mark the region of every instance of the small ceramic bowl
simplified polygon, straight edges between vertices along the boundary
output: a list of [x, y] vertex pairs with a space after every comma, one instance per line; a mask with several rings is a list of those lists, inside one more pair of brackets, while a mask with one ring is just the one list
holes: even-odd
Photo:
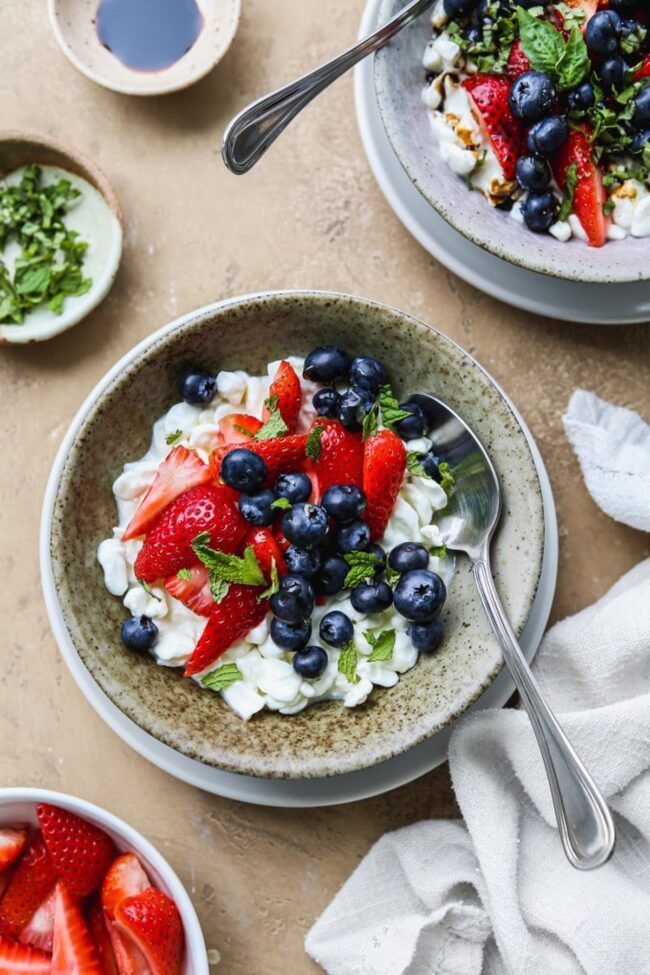
[[[79, 660], [112, 702], [151, 736], [202, 763], [241, 774], [281, 778], [323, 777], [359, 770], [403, 752], [455, 720], [487, 688], [502, 668], [502, 658], [476, 595], [468, 560], [459, 558], [446, 607], [446, 640], [438, 653], [425, 657], [390, 690], [376, 690], [366, 705], [348, 711], [338, 701], [319, 704], [291, 717], [267, 712], [244, 724], [223, 701], [148, 657], [130, 654], [120, 643], [120, 626], [125, 614], [121, 601], [108, 594], [96, 557], [97, 547], [116, 523], [112, 484], [126, 461], [141, 457], [149, 446], [153, 422], [179, 400], [179, 379], [193, 363], [213, 371], [243, 369], [253, 374], [265, 373], [267, 364], [289, 354], [305, 354], [322, 343], [339, 343], [355, 356], [370, 351], [388, 365], [397, 395], [430, 390], [449, 402], [475, 429], [490, 452], [502, 479], [505, 498], [504, 517], [493, 548], [497, 582], [515, 630], [520, 633], [529, 615], [538, 584], [543, 554], [544, 515], [537, 473], [524, 433], [496, 385], [472, 358], [442, 334], [402, 312], [358, 298], [321, 292], [279, 292], [228, 300], [184, 316], [138, 345], [99, 383], [75, 418], [53, 469], [43, 511], [41, 553], [45, 597], [56, 638], [73, 674], [79, 675]], [[98, 708], [98, 698], [90, 691], [89, 701]]]
[[104, 87], [124, 94], [148, 96], [165, 94], [185, 88], [195, 83], [215, 67], [228, 50], [236, 33], [240, 16], [241, 0], [195, 0], [203, 18], [203, 26], [195, 43], [178, 61], [164, 69], [152, 71], [135, 70], [125, 65], [101, 43], [96, 26], [96, 16], [100, 0], [48, 0], [50, 23], [60, 47], [74, 66], [91, 80]]
[[182, 919], [185, 936], [185, 951], [182, 968], [182, 975], [209, 975], [206, 946], [196, 912], [187, 892], [174, 870], [154, 846], [139, 833], [118, 817], [85, 800], [61, 793], [35, 788], [0, 788], [0, 827], [22, 822], [37, 825], [35, 805], [39, 803], [53, 804], [84, 818], [110, 835], [121, 852], [132, 851], [138, 856], [152, 883], [172, 898], [176, 904]]
[[79, 224], [73, 206], [66, 221], [73, 229], [79, 229], [89, 244], [83, 269], [85, 275], [92, 277], [94, 283], [85, 295], [66, 298], [62, 314], [56, 315], [44, 305], [32, 311], [23, 324], [0, 324], [0, 343], [8, 342], [21, 344], [49, 339], [81, 321], [104, 299], [111, 287], [119, 266], [122, 250], [122, 215], [117, 197], [106, 177], [94, 161], [74, 148], [57, 140], [27, 132], [10, 130], [0, 133], [0, 179], [4, 178], [20, 167], [30, 164], [56, 167], [66, 171], [68, 178], [82, 189], [84, 185], [75, 181], [82, 180], [97, 194], [94, 210], [88, 211], [83, 225]]
[[[430, 10], [404, 30], [375, 55], [375, 85], [379, 108], [388, 137], [401, 164], [421, 194], [448, 223], [473, 243], [513, 264], [559, 278], [581, 282], [618, 283], [650, 280], [650, 240], [629, 237], [622, 241], [606, 243], [602, 248], [593, 248], [576, 239], [563, 243], [548, 234], [535, 234], [504, 212], [491, 207], [479, 192], [469, 192], [465, 180], [455, 174], [440, 157], [426, 107], [421, 96], [424, 85], [423, 52], [432, 35]], [[377, 23], [385, 23], [403, 4], [403, 0], [381, 0]]]

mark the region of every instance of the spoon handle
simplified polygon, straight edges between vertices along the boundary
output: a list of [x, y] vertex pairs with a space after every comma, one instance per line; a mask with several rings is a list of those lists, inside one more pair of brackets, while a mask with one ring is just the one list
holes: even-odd
[[491, 573], [488, 553], [472, 564], [475, 581], [485, 611], [502, 648], [505, 661], [513, 677], [531, 722], [544, 760], [560, 835], [567, 858], [574, 867], [585, 870], [597, 867], [605, 863], [611, 854], [615, 843], [615, 829], [612, 817], [603, 797], [573, 748], [546, 702], [518, 644], [496, 590]]
[[395, 17], [376, 31], [325, 64], [274, 92], [257, 100], [233, 118], [226, 129], [222, 140], [222, 153], [225, 164], [234, 173], [238, 175], [248, 172], [287, 126], [309, 102], [339, 77], [368, 55], [381, 47], [392, 37], [432, 5], [433, 0], [412, 0]]

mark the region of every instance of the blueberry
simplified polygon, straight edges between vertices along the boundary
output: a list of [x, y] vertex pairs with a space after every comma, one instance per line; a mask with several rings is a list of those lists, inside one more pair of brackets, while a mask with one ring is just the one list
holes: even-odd
[[351, 362], [350, 358], [344, 350], [336, 345], [318, 347], [310, 352], [304, 361], [303, 376], [312, 381], [323, 383], [332, 383], [346, 378], [350, 368]]
[[270, 630], [270, 634], [273, 641], [277, 646], [289, 651], [298, 651], [304, 648], [310, 640], [312, 631], [312, 627], [310, 622], [306, 622], [295, 624], [291, 624], [275, 618], [271, 621]]
[[529, 131], [527, 143], [529, 152], [544, 156], [550, 156], [562, 146], [568, 137], [569, 129], [566, 117], [556, 115], [544, 119], [534, 124]]
[[321, 557], [320, 552], [316, 549], [305, 550], [290, 546], [284, 554], [284, 560], [290, 572], [295, 573], [309, 577], [313, 576], [318, 570], [321, 564]]
[[284, 513], [282, 520], [282, 532], [291, 543], [299, 548], [310, 548], [318, 545], [325, 539], [329, 532], [329, 521], [327, 513], [322, 506], [308, 503], [298, 503]]
[[142, 615], [140, 616], [133, 616], [127, 619], [122, 623], [121, 630], [121, 638], [124, 645], [131, 650], [141, 652], [147, 651], [153, 648], [158, 641], [159, 631], [155, 623], [148, 616]]
[[610, 0], [609, 7], [616, 11], [625, 12], [639, 8], [639, 0]]
[[299, 472], [293, 472], [291, 473], [281, 474], [276, 480], [274, 486], [274, 490], [277, 496], [289, 500], [292, 504], [307, 501], [311, 495], [312, 489], [312, 482], [306, 474]]
[[238, 501], [238, 508], [240, 513], [245, 520], [251, 524], [257, 526], [268, 526], [274, 523], [278, 510], [271, 507], [276, 499], [275, 493], [267, 488], [253, 495], [242, 495]]
[[351, 384], [361, 390], [376, 394], [378, 393], [380, 388], [388, 383], [388, 377], [385, 368], [379, 361], [372, 357], [368, 356], [362, 356], [354, 359], [351, 366], [349, 376]]
[[424, 436], [427, 426], [426, 418], [421, 408], [416, 403], [406, 402], [400, 404], [400, 408], [411, 415], [395, 423], [393, 427], [396, 433], [404, 440], [411, 440]]
[[409, 620], [416, 622], [422, 622], [434, 619], [439, 613], [446, 599], [446, 590], [443, 580], [435, 573], [422, 569], [405, 572], [402, 576], [395, 589], [394, 596], [395, 607], [399, 613]]
[[630, 151], [634, 153], [642, 153], [646, 145], [646, 144], [650, 142], [650, 128], [646, 128], [646, 129], [634, 135], [630, 144]]
[[304, 608], [299, 601], [295, 594], [285, 590], [281, 590], [270, 597], [270, 608], [276, 618], [284, 622], [294, 625], [305, 622], [309, 617], [310, 613], [305, 613]]
[[180, 387], [181, 395], [184, 401], [192, 405], [205, 405], [211, 402], [216, 392], [217, 385], [215, 377], [203, 370], [199, 370], [186, 374], [182, 379]]
[[322, 505], [333, 519], [340, 523], [350, 522], [362, 516], [366, 508], [366, 498], [361, 489], [354, 485], [348, 484], [333, 485], [326, 490], [322, 498]]
[[435, 651], [439, 646], [444, 633], [444, 626], [440, 619], [434, 619], [433, 621], [421, 623], [412, 623], [407, 630], [413, 646], [419, 651], [429, 653]]
[[603, 88], [606, 92], [617, 91], [621, 91], [625, 86], [628, 69], [628, 65], [621, 56], [617, 56], [604, 61], [600, 69], [600, 77]]
[[350, 569], [349, 565], [342, 557], [334, 555], [324, 559], [320, 567], [313, 580], [316, 591], [322, 595], [333, 595], [339, 592], [343, 588], [345, 579]]
[[338, 413], [341, 396], [335, 389], [325, 388], [315, 392], [313, 399], [313, 405], [318, 415], [333, 418], [337, 417]]
[[340, 611], [331, 611], [324, 616], [321, 621], [319, 630], [320, 638], [329, 645], [336, 647], [342, 647], [350, 643], [353, 638], [354, 633], [353, 624], [347, 615]]
[[389, 552], [388, 563], [391, 568], [399, 573], [403, 573], [418, 569], [427, 569], [429, 562], [429, 554], [426, 548], [422, 545], [411, 542], [406, 542], [398, 545]]
[[338, 419], [349, 431], [356, 432], [361, 429], [365, 416], [370, 412], [375, 400], [370, 392], [352, 387], [341, 395], [338, 407]]
[[292, 595], [297, 602], [305, 619], [309, 617], [314, 608], [315, 602], [315, 597], [314, 590], [308, 579], [301, 575], [297, 574], [291, 574], [283, 577], [280, 584], [280, 591]]
[[237, 448], [227, 453], [222, 462], [220, 474], [222, 479], [228, 486], [245, 493], [254, 493], [261, 488], [268, 475], [266, 463], [258, 454], [245, 448]]
[[450, 18], [465, 14], [471, 11], [476, 5], [476, 0], [444, 0], [444, 13]]
[[335, 534], [335, 541], [340, 551], [344, 553], [348, 553], [354, 550], [365, 550], [370, 542], [370, 530], [366, 522], [360, 520], [356, 520], [340, 527]]
[[326, 651], [318, 645], [311, 645], [295, 653], [293, 660], [293, 666], [295, 671], [302, 677], [306, 679], [315, 679], [321, 676], [328, 664], [328, 656]]
[[646, 86], [634, 97], [635, 109], [633, 119], [633, 124], [639, 127], [646, 126], [650, 123], [650, 86]]
[[509, 105], [515, 117], [527, 123], [533, 123], [553, 113], [556, 104], [557, 94], [554, 84], [548, 75], [539, 72], [529, 71], [517, 78], [512, 85], [509, 96]]
[[535, 233], [546, 232], [556, 219], [558, 205], [557, 200], [551, 192], [545, 192], [540, 194], [530, 194], [522, 204], [521, 210], [526, 226]]
[[429, 453], [419, 459], [427, 475], [439, 483], [441, 482], [442, 476], [439, 469], [440, 461], [433, 451], [430, 451]]
[[585, 39], [587, 46], [592, 52], [605, 56], [612, 54], [617, 50], [621, 33], [621, 17], [613, 10], [608, 9], [596, 12], [588, 21], [585, 32]]
[[366, 614], [378, 613], [388, 608], [393, 603], [393, 592], [391, 586], [382, 581], [374, 581], [369, 583], [361, 583], [351, 590], [350, 597], [353, 608], [358, 612]]
[[537, 192], [545, 189], [548, 185], [550, 181], [551, 175], [549, 167], [546, 161], [538, 156], [534, 155], [523, 155], [518, 158], [516, 165], [516, 175], [518, 183], [523, 189]]
[[569, 109], [575, 111], [583, 112], [595, 105], [595, 95], [593, 86], [589, 81], [585, 81], [569, 92], [567, 98], [567, 104]]

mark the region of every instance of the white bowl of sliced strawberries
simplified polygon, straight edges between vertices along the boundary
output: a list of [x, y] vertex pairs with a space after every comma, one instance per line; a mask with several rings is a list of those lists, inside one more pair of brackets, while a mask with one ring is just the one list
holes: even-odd
[[147, 840], [117, 817], [79, 798], [37, 789], [0, 789], [0, 972], [15, 975], [208, 975], [206, 948], [196, 914], [185, 889], [171, 867]]

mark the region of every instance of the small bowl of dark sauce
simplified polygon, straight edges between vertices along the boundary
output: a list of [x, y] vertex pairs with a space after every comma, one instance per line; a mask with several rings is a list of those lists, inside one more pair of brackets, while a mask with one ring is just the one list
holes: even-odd
[[235, 35], [239, 19], [241, 0], [48, 0], [50, 20], [59, 45], [72, 63], [90, 79], [103, 86], [125, 94], [151, 95], [168, 93], [191, 85], [210, 71], [227, 51]]

